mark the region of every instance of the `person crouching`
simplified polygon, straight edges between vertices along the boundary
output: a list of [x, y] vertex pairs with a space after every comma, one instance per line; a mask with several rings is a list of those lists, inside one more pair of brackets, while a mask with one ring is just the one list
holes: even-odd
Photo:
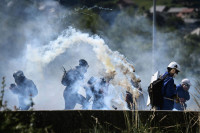
[[190, 80], [188, 79], [184, 79], [180, 82], [182, 83], [176, 87], [177, 94], [178, 98], [178, 100], [174, 102], [174, 108], [177, 110], [185, 110], [187, 106], [187, 105], [188, 104], [184, 103], [190, 99], [190, 95], [189, 92], [188, 92], [191, 85]]

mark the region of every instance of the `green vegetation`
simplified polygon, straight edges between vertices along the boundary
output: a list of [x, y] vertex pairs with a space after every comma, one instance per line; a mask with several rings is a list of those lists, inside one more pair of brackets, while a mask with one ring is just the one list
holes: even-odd
[[181, 52], [180, 50], [182, 57], [181, 59], [180, 57], [180, 63], [183, 64], [184, 64], [186, 71], [189, 71], [195, 74], [192, 76], [196, 76], [197, 79], [200, 71], [200, 69], [196, 66], [198, 66], [200, 62], [199, 58], [200, 48], [200, 37], [196, 35], [189, 35], [185, 37], [183, 44], [181, 47]]
[[200, 81], [198, 81], [200, 80], [196, 81], [196, 84], [195, 89], [197, 93], [196, 93], [193, 95], [195, 102], [199, 109], [200, 107]]
[[4, 96], [6, 84], [5, 86], [5, 77], [3, 77], [2, 80], [1, 84], [2, 84], [1, 90], [0, 93], [1, 91], [0, 102], [0, 111], [3, 110], [8, 110], [7, 105], [7, 101], [4, 101]]
[[[101, 29], [105, 28], [106, 24], [99, 15], [93, 12], [91, 11], [93, 10], [89, 10], [86, 9], [82, 10], [78, 10], [77, 12], [79, 17], [76, 19], [77, 23], [76, 22], [74, 23], [76, 26], [78, 28], [82, 30], [86, 30], [85, 29], [89, 30], [93, 33], [97, 33], [98, 28], [99, 29]], [[80, 24], [81, 21], [81, 26]]]

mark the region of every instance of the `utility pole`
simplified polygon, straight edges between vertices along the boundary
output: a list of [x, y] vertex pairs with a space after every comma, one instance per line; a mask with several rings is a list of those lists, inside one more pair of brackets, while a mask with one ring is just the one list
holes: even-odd
[[153, 34], [152, 49], [152, 74], [155, 73], [155, 68], [156, 70], [155, 65], [156, 67], [155, 62], [155, 53], [156, 39], [156, 0], [153, 0]]

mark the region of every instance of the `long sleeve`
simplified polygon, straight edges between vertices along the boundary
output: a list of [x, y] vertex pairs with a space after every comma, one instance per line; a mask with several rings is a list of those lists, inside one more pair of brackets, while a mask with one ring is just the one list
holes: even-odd
[[188, 101], [190, 98], [189, 92], [187, 92], [186, 95], [185, 99], [186, 97], [185, 101], [186, 99]]
[[168, 81], [164, 82], [165, 90], [165, 96], [170, 98], [174, 96], [175, 94], [176, 96], [176, 91], [174, 87], [174, 80], [171, 78], [169, 78]]
[[10, 90], [15, 94], [19, 94], [20, 92], [18, 87], [14, 84], [16, 86], [13, 86]]
[[183, 98], [186, 100], [189, 100], [190, 98], [189, 92], [184, 90], [182, 86], [180, 84], [179, 87], [178, 85], [176, 89], [177, 91], [178, 97]]

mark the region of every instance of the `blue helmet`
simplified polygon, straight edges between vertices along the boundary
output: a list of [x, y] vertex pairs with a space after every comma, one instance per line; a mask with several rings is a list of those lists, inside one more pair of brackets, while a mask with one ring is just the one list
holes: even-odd
[[79, 66], [85, 66], [83, 67], [89, 66], [86, 60], [82, 59], [80, 59], [79, 62]]
[[17, 70], [19, 71], [16, 71], [13, 75], [14, 78], [23, 77], [24, 77], [24, 75], [22, 71], [21, 70]]

